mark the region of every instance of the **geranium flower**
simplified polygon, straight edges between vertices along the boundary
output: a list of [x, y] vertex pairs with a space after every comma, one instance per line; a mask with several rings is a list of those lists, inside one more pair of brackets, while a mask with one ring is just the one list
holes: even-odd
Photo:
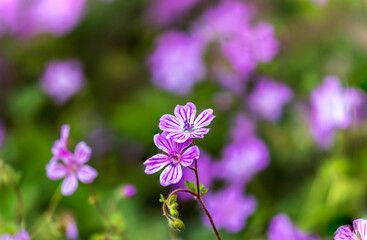
[[163, 131], [167, 132], [167, 138], [170, 138], [177, 142], [182, 143], [186, 141], [191, 138], [203, 138], [205, 134], [209, 133], [209, 128], [205, 128], [203, 127], [208, 126], [215, 117], [212, 109], [207, 109], [200, 113], [195, 120], [196, 111], [196, 107], [193, 103], [189, 102], [185, 106], [177, 105], [174, 111], [175, 116], [168, 114], [163, 115], [160, 120], [159, 127]]
[[192, 143], [192, 139], [189, 139], [181, 143], [175, 142], [171, 139], [167, 139], [166, 133], [161, 134], [156, 134], [154, 137], [154, 142], [156, 146], [166, 154], [157, 154], [150, 158], [145, 161], [143, 165], [146, 165], [145, 173], [150, 174], [157, 172], [163, 168], [166, 167], [164, 171], [160, 174], [160, 182], [162, 186], [166, 186], [177, 183], [181, 180], [182, 176], [182, 167], [188, 167], [193, 163], [194, 159], [198, 159], [200, 154], [199, 148], [196, 146], [187, 147]]
[[21, 231], [17, 234], [15, 235], [11, 235], [8, 233], [1, 235], [0, 236], [0, 240], [31, 240], [31, 239], [28, 233], [26, 232], [28, 231], [23, 230]]
[[[56, 141], [54, 147], [53, 145], [52, 151], [55, 155], [47, 165], [46, 168], [48, 178], [52, 180], [58, 180], [62, 178], [65, 178], [62, 184], [61, 189], [62, 194], [66, 196], [71, 195], [74, 193], [78, 186], [78, 179], [84, 183], [92, 183], [98, 174], [95, 169], [85, 164], [87, 161], [88, 163], [91, 153], [91, 148], [87, 146], [86, 142], [81, 142], [76, 146], [74, 154], [69, 151], [66, 146], [67, 137], [68, 137], [70, 128], [66, 125], [63, 125], [61, 132], [61, 139]], [[61, 158], [61, 164], [59, 161]]]
[[353, 221], [353, 230], [350, 225], [345, 225], [340, 227], [336, 230], [336, 234], [334, 238], [336, 240], [367, 240], [367, 220], [361, 219], [357, 219]]

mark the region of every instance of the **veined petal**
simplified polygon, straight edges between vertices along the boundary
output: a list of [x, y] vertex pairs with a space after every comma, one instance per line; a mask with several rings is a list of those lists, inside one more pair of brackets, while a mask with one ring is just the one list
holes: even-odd
[[189, 138], [188, 134], [184, 132], [172, 132], [167, 135], [168, 140], [169, 139], [173, 139], [172, 140], [178, 143], [182, 143], [188, 140]]
[[176, 147], [175, 148], [177, 152], [177, 153], [181, 154], [183, 150], [189, 146], [190, 146], [193, 141], [192, 139], [188, 139], [184, 142], [177, 142], [175, 143]]
[[171, 184], [174, 184], [180, 181], [182, 177], [182, 169], [180, 165], [181, 164], [169, 164], [161, 174], [160, 177], [160, 182], [162, 186], [167, 186]]
[[164, 131], [170, 132], [183, 130], [184, 123], [179, 121], [175, 116], [168, 114], [164, 114], [160, 119], [159, 128]]
[[336, 230], [335, 240], [358, 240], [358, 239], [355, 233], [351, 230], [350, 226], [345, 225], [340, 227]]
[[66, 175], [68, 171], [66, 167], [62, 164], [53, 162], [48, 163], [46, 166], [47, 177], [52, 180], [58, 180], [66, 176]]
[[213, 114], [213, 110], [211, 109], [206, 109], [198, 115], [194, 122], [194, 128], [196, 129], [204, 127], [209, 125], [211, 122], [215, 117]]
[[98, 172], [93, 168], [87, 165], [80, 166], [76, 173], [79, 180], [84, 183], [92, 183], [97, 176], [98, 176]]
[[184, 106], [178, 105], [175, 108], [174, 113], [177, 118], [185, 124], [188, 124], [186, 123], [192, 124], [194, 121], [196, 114], [196, 107], [193, 103], [189, 102]]
[[79, 164], [83, 164], [89, 161], [89, 159], [91, 155], [91, 149], [85, 142], [81, 142], [76, 146], [74, 155], [75, 161], [75, 162]]
[[66, 165], [72, 163], [74, 160], [74, 156], [68, 149], [64, 148], [65, 149], [60, 149], [59, 155], [58, 156]]
[[357, 219], [353, 221], [353, 226], [354, 230], [357, 230], [358, 231], [360, 235], [363, 240], [367, 240], [367, 220], [361, 219]]
[[166, 138], [166, 134], [158, 134], [154, 135], [154, 142], [157, 147], [161, 150], [167, 153], [168, 154], [175, 151], [174, 146], [172, 140]]
[[180, 164], [185, 167], [187, 167], [191, 165], [195, 159], [198, 159], [200, 155], [200, 151], [198, 147], [197, 146], [193, 146], [189, 148], [182, 154], [182, 155], [180, 159]]
[[66, 145], [68, 137], [69, 137], [70, 131], [70, 126], [66, 124], [62, 126], [61, 129], [61, 136], [60, 140], [64, 142], [65, 144]]
[[77, 176], [74, 174], [69, 174], [64, 180], [61, 187], [61, 191], [63, 195], [68, 196], [73, 194], [77, 188], [78, 187], [78, 183]]
[[192, 138], [203, 138], [205, 134], [207, 134], [208, 133], [210, 129], [208, 128], [202, 128], [198, 129], [193, 131], [195, 132], [190, 133], [189, 137]]
[[144, 165], [146, 165], [145, 173], [148, 174], [152, 174], [162, 169], [162, 168], [172, 162], [171, 161], [171, 160], [167, 155], [163, 154], [157, 154], [152, 157], [148, 159], [144, 162]]

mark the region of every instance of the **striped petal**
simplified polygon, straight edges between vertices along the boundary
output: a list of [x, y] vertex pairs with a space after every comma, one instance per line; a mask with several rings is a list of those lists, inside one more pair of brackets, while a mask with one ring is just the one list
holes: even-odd
[[175, 151], [174, 144], [176, 144], [172, 142], [172, 140], [166, 138], [167, 134], [165, 133], [163, 134], [158, 134], [154, 135], [154, 142], [157, 147], [164, 152], [165, 152], [168, 154], [169, 154]]
[[168, 132], [167, 138], [171, 139], [176, 142], [178, 143], [182, 143], [188, 140], [189, 138], [189, 134], [184, 132], [170, 132], [169, 134]]
[[186, 148], [191, 145], [191, 144], [193, 141], [192, 139], [188, 139], [184, 142], [175, 142], [175, 146], [177, 153], [181, 154], [185, 148]]
[[361, 219], [357, 219], [353, 221], [353, 226], [354, 230], [357, 230], [358, 231], [360, 235], [363, 240], [367, 240], [367, 220]]
[[185, 105], [186, 106], [177, 105], [175, 108], [174, 113], [177, 118], [184, 123], [187, 124], [187, 123], [192, 124], [194, 121], [196, 113], [196, 106], [192, 103], [190, 102]]
[[358, 240], [358, 239], [355, 233], [351, 230], [350, 226], [345, 225], [340, 227], [336, 230], [336, 234], [334, 238], [336, 240]]
[[160, 177], [160, 182], [162, 186], [168, 186], [168, 185], [177, 183], [181, 180], [182, 176], [182, 169], [180, 165], [181, 164], [169, 164], [161, 174]]
[[183, 130], [184, 123], [179, 121], [175, 116], [168, 114], [164, 114], [160, 119], [159, 128], [164, 131], [170, 132]]
[[75, 159], [75, 163], [76, 162], [79, 164], [83, 164], [89, 161], [89, 159], [91, 155], [91, 149], [85, 142], [81, 142], [76, 146], [74, 155]]
[[195, 132], [190, 133], [189, 137], [192, 138], [203, 138], [205, 134], [207, 134], [208, 133], [210, 129], [208, 128], [202, 128], [198, 129], [193, 131]]
[[93, 168], [87, 165], [82, 165], [77, 171], [77, 176], [80, 181], [84, 183], [92, 183], [97, 176], [98, 176], [98, 172]]
[[195, 119], [194, 124], [194, 128], [197, 129], [207, 126], [208, 126], [215, 117], [213, 114], [213, 110], [211, 109], [207, 109], [205, 110], [199, 114], [199, 116]]
[[68, 171], [66, 167], [62, 164], [53, 162], [50, 162], [46, 167], [47, 177], [52, 180], [58, 180], [66, 176], [66, 175]]
[[200, 151], [198, 147], [197, 146], [193, 146], [189, 148], [182, 154], [182, 155], [180, 159], [180, 164], [185, 167], [187, 167], [191, 165], [195, 159], [198, 159], [200, 155]]
[[145, 173], [148, 174], [152, 174], [162, 169], [162, 168], [170, 163], [171, 163], [171, 159], [166, 155], [162, 154], [157, 154], [152, 157], [148, 159], [144, 162], [144, 165], [146, 165]]
[[78, 180], [76, 175], [74, 174], [69, 174], [64, 180], [61, 187], [61, 191], [63, 195], [68, 196], [73, 194], [77, 188], [78, 186]]

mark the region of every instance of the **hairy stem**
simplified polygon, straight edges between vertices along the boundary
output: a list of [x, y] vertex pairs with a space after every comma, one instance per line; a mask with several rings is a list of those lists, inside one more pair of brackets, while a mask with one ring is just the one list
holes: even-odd
[[196, 196], [197, 195], [193, 192], [189, 190], [185, 189], [177, 189], [173, 191], [172, 191], [167, 198], [167, 199], [163, 204], [163, 211], [164, 215], [172, 221], [174, 221], [174, 220], [171, 216], [167, 211], [167, 206], [166, 208], [167, 202], [172, 196], [173, 195], [179, 192], [183, 192], [188, 193], [194, 196], [195, 198]]

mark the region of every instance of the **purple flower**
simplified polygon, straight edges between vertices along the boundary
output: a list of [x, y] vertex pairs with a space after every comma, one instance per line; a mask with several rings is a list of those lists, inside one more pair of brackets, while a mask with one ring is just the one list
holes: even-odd
[[175, 142], [171, 139], [167, 139], [166, 133], [161, 134], [156, 134], [154, 137], [154, 142], [157, 147], [166, 154], [157, 154], [145, 161], [143, 165], [146, 165], [145, 174], [152, 174], [157, 172], [163, 168], [166, 167], [164, 171], [160, 174], [160, 182], [162, 186], [166, 186], [177, 183], [181, 180], [182, 176], [182, 167], [188, 167], [193, 163], [194, 159], [198, 159], [200, 154], [199, 148], [196, 146], [187, 147], [192, 143], [192, 139], [189, 139], [184, 142], [179, 143]]
[[353, 228], [350, 227], [352, 226], [346, 225], [340, 227], [336, 230], [336, 234], [334, 238], [336, 240], [366, 240], [367, 238], [367, 220], [363, 219], [357, 219], [353, 221]]
[[205, 68], [202, 56], [203, 47], [200, 41], [181, 32], [170, 31], [172, 32], [167, 32], [157, 38], [155, 48], [148, 60], [148, 64], [153, 77], [153, 81], [157, 86], [169, 91], [181, 94], [185, 94], [189, 92], [195, 83], [201, 81], [205, 74]]
[[178, 19], [182, 17], [193, 7], [198, 4], [201, 0], [187, 0], [183, 1], [167, 0], [152, 0], [148, 9], [148, 13], [149, 17], [155, 24], [160, 25], [166, 25], [170, 24]]
[[24, 26], [22, 30], [24, 33], [32, 35], [42, 33], [50, 33], [57, 36], [62, 36], [66, 34], [74, 28], [79, 22], [84, 13], [84, 9], [86, 4], [86, 0], [37, 0], [32, 2], [28, 8], [24, 12], [24, 20], [23, 24]]
[[62, 61], [50, 61], [47, 66], [41, 80], [41, 84], [43, 89], [46, 93], [52, 97], [57, 104], [63, 104], [83, 88], [85, 82], [85, 78], [83, 74], [83, 70], [82, 65], [78, 60], [72, 59]]
[[268, 234], [268, 236], [269, 240], [321, 240], [319, 239], [321, 238], [308, 236], [308, 235], [294, 226], [289, 218], [286, 214], [280, 214], [278, 215], [274, 216], [269, 227]]
[[163, 115], [160, 119], [159, 128], [167, 133], [167, 138], [170, 138], [177, 142], [181, 143], [186, 141], [190, 138], [203, 138], [205, 134], [209, 133], [209, 128], [205, 128], [203, 127], [208, 126], [215, 117], [212, 109], [207, 109], [200, 113], [195, 120], [196, 112], [196, 107], [193, 103], [189, 102], [185, 106], [177, 105], [174, 111], [175, 116], [168, 114]]
[[293, 96], [293, 92], [291, 90], [287, 85], [279, 83], [270, 79], [266, 78], [262, 78], [258, 80], [258, 81], [253, 91], [248, 98], [249, 106], [253, 113], [254, 113], [260, 117], [274, 122], [279, 120], [281, 118], [283, 106], [291, 100]]
[[77, 226], [74, 218], [70, 216], [66, 224], [65, 235], [68, 239], [77, 239], [79, 235], [78, 227]]
[[234, 118], [234, 123], [231, 125], [233, 126], [231, 129], [230, 136], [232, 141], [235, 142], [239, 142], [244, 141], [249, 138], [255, 135], [256, 125], [253, 121], [249, 119], [246, 115], [242, 113], [238, 113]]
[[4, 0], [0, 1], [0, 35], [7, 31], [11, 32], [15, 31], [18, 25], [19, 15], [20, 1], [18, 0]]
[[133, 197], [136, 193], [137, 191], [135, 186], [131, 184], [128, 184], [124, 185], [121, 189], [122, 196], [128, 198]]
[[254, 175], [266, 168], [270, 161], [269, 157], [269, 153], [267, 148], [264, 142], [254, 137], [250, 137], [237, 142], [235, 142], [225, 147], [223, 151], [222, 161], [218, 173], [218, 177], [220, 177], [229, 180], [230, 182], [242, 185], [248, 182], [252, 179]]
[[0, 121], [0, 148], [1, 148], [4, 142], [6, 134], [6, 130], [5, 126], [1, 120]]
[[[210, 155], [208, 153], [201, 151], [200, 156], [197, 161], [198, 169], [198, 174], [200, 178], [200, 183], [202, 183], [206, 188], [210, 188], [213, 178], [215, 175], [214, 168], [215, 166], [211, 159]], [[188, 168], [184, 168], [183, 170], [183, 174], [182, 179], [185, 180], [196, 183], [196, 179], [194, 171]], [[192, 199], [192, 196], [188, 194], [184, 193], [180, 194], [179, 195], [179, 200], [187, 200]], [[186, 187], [183, 181], [181, 181], [176, 185], [173, 187], [177, 188], [186, 188]]]
[[321, 147], [326, 148], [330, 146], [333, 140], [334, 134], [336, 129], [344, 129], [350, 126], [353, 120], [358, 120], [362, 108], [366, 100], [366, 95], [356, 88], [343, 89], [339, 79], [333, 76], [329, 76], [324, 79], [323, 84], [315, 88], [311, 95], [310, 101], [311, 103], [311, 114], [310, 125], [313, 137], [314, 137]]
[[[211, 214], [213, 219], [215, 223], [218, 228], [223, 228], [230, 232], [237, 232], [245, 227], [247, 218], [253, 214], [257, 206], [256, 199], [252, 196], [245, 196], [241, 193], [240, 188], [236, 187], [229, 187], [214, 195], [209, 193], [203, 196], [208, 209]], [[203, 215], [203, 220], [205, 224], [209, 227], [211, 226], [209, 221], [206, 215]]]
[[[91, 149], [84, 142], [80, 142], [75, 148], [75, 152], [73, 155], [66, 147], [66, 143], [70, 128], [66, 125], [63, 125], [61, 132], [61, 139], [56, 141], [52, 149], [54, 156], [47, 165], [46, 168], [48, 178], [52, 180], [58, 180], [62, 178], [65, 178], [62, 184], [61, 189], [62, 194], [66, 196], [71, 195], [74, 193], [78, 186], [78, 179], [84, 183], [92, 183], [98, 174], [95, 169], [85, 164], [87, 161], [88, 163], [91, 153]], [[61, 158], [61, 162], [57, 161]]]
[[29, 235], [25, 230], [23, 230], [18, 233], [19, 234], [13, 235], [13, 236], [8, 233], [1, 235], [0, 236], [0, 240], [31, 240], [30, 236]]

